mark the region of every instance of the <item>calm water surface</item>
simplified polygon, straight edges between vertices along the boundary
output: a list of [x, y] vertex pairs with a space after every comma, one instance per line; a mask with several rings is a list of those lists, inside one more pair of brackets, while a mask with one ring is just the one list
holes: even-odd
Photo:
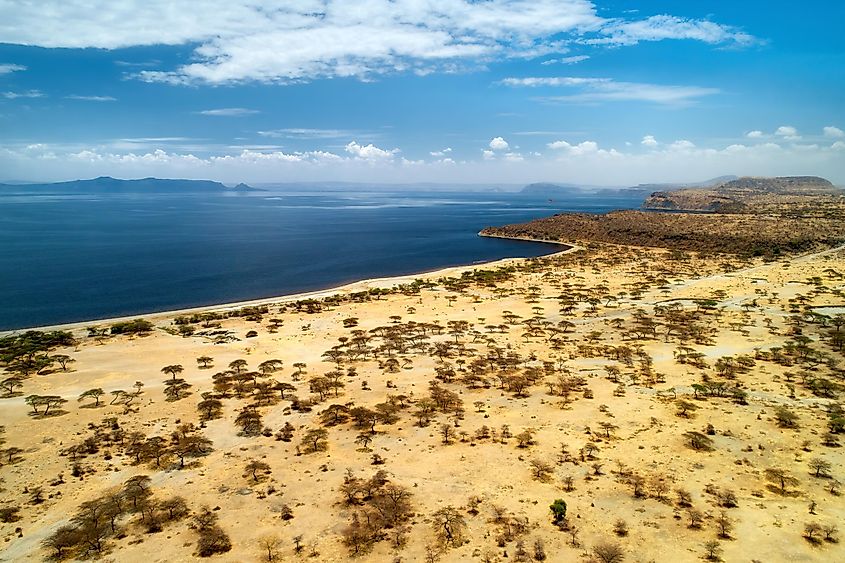
[[506, 194], [409, 192], [333, 193], [276, 192], [173, 194], [112, 194], [14, 193], [0, 192], [0, 329], [29, 327], [260, 298], [326, 288], [365, 278], [398, 275], [503, 258], [538, 256], [555, 250], [549, 245], [477, 237], [482, 227], [529, 220], [564, 210], [603, 211], [640, 205], [642, 196], [580, 196], [559, 202], [531, 201]]

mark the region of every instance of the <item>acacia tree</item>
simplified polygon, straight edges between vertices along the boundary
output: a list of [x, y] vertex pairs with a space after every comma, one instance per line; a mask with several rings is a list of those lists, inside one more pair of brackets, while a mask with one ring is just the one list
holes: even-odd
[[798, 428], [798, 416], [787, 408], [783, 406], [780, 406], [775, 409], [775, 413], [774, 415], [778, 425], [783, 428]]
[[[51, 408], [55, 408], [57, 409], [62, 405], [68, 402], [67, 400], [59, 396], [51, 395], [45, 396], [31, 395], [25, 398], [25, 402], [32, 407], [35, 415], [48, 416]], [[45, 410], [39, 413], [38, 406], [45, 406]]]
[[3, 380], [0, 384], [6, 391], [6, 396], [12, 396], [16, 394], [16, 389], [23, 387], [23, 381], [21, 377], [17, 376], [12, 376]]
[[537, 459], [530, 460], [531, 469], [534, 479], [545, 483], [549, 478], [553, 471], [553, 466], [547, 462]]
[[207, 421], [220, 418], [222, 411], [222, 401], [213, 397], [209, 394], [204, 393], [202, 402], [198, 403], [197, 407], [200, 412], [200, 420]]
[[258, 472], [267, 472], [270, 470], [270, 466], [265, 462], [258, 460], [251, 460], [246, 466], [245, 470], [247, 474], [251, 474], [252, 478], [255, 482], [259, 482], [259, 477]]
[[820, 478], [826, 478], [830, 477], [831, 473], [830, 472], [832, 467], [831, 463], [828, 462], [820, 458], [815, 458], [809, 461], [809, 466], [812, 471], [814, 476]]
[[233, 370], [238, 374], [239, 374], [245, 370], [247, 366], [246, 360], [242, 359], [237, 359], [229, 363], [229, 368]]
[[162, 368], [161, 371], [163, 373], [171, 376], [171, 378], [175, 380], [177, 375], [183, 372], [184, 370], [183, 366], [179, 364], [172, 364], [174, 365], [169, 365]]
[[276, 371], [282, 368], [283, 364], [282, 360], [276, 359], [271, 359], [260, 363], [257, 370], [263, 374], [267, 375]]
[[684, 433], [684, 435], [687, 439], [690, 447], [698, 451], [709, 451], [713, 449], [713, 441], [707, 435], [694, 431], [689, 431]]
[[254, 408], [248, 407], [244, 407], [235, 419], [235, 424], [241, 427], [243, 435], [252, 436], [260, 434], [262, 427], [262, 416]]
[[688, 401], [684, 400], [679, 400], [676, 402], [677, 412], [677, 416], [684, 418], [690, 418], [693, 412], [698, 409], [698, 406]]
[[361, 445], [361, 449], [365, 451], [369, 451], [368, 445], [371, 443], [373, 439], [372, 434], [366, 433], [361, 433], [355, 438], [355, 443]]
[[450, 423], [445, 423], [440, 426], [440, 432], [442, 439], [443, 445], [449, 445], [452, 439], [454, 439], [455, 433], [454, 427]]
[[269, 563], [275, 561], [278, 556], [278, 551], [282, 542], [277, 536], [268, 535], [263, 537], [259, 541], [259, 546], [264, 554], [265, 559]]
[[315, 429], [309, 429], [302, 438], [302, 444], [305, 448], [307, 452], [311, 453], [321, 451], [327, 449], [327, 444], [328, 432], [324, 429], [319, 428]]
[[715, 518], [714, 522], [717, 528], [719, 537], [723, 539], [728, 539], [731, 537], [730, 534], [733, 528], [734, 523], [732, 519], [723, 511]]
[[438, 537], [446, 546], [457, 547], [463, 544], [463, 537], [466, 530], [466, 522], [461, 512], [450, 505], [437, 510], [432, 517], [432, 524]]
[[172, 449], [173, 453], [180, 459], [180, 469], [185, 467], [185, 460], [189, 457], [198, 457], [206, 455], [211, 449], [212, 441], [201, 434], [183, 434], [177, 440]]
[[183, 398], [188, 392], [188, 391], [192, 386], [183, 379], [181, 378], [175, 378], [165, 381], [164, 391], [167, 401], [177, 401]]
[[207, 369], [211, 367], [211, 363], [213, 362], [213, 358], [209, 356], [204, 355], [197, 358], [195, 358], [201, 369]]
[[75, 359], [65, 354], [56, 354], [51, 357], [59, 363], [63, 371], [68, 372], [68, 364], [72, 363], [76, 361]]
[[780, 493], [782, 494], [786, 494], [786, 490], [788, 486], [793, 486], [798, 484], [798, 480], [790, 475], [786, 470], [779, 468], [770, 468], [765, 470], [765, 474], [767, 479], [779, 485]]
[[718, 561], [720, 558], [721, 549], [721, 545], [719, 541], [715, 540], [710, 540], [704, 543], [705, 555], [706, 559], [712, 561]]
[[103, 388], [93, 388], [84, 392], [78, 397], [78, 401], [80, 402], [88, 398], [92, 398], [95, 400], [94, 407], [99, 407], [99, 399], [104, 393]]

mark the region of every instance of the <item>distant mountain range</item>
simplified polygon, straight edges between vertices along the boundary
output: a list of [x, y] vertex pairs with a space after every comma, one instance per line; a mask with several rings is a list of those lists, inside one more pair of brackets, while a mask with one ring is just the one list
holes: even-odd
[[641, 191], [644, 196], [654, 190], [636, 187], [630, 188], [606, 186], [600, 186], [584, 185], [564, 183], [553, 183], [542, 182], [526, 185], [518, 194], [525, 197], [548, 199], [552, 200], [574, 194], [581, 193], [616, 193], [624, 190], [629, 193], [632, 191]]
[[628, 187], [620, 186], [600, 186], [565, 183], [553, 183], [545, 182], [533, 183], [526, 186], [519, 192], [522, 196], [553, 199], [577, 192], [588, 193], [617, 193], [623, 191], [627, 193], [641, 192], [644, 198], [652, 192], [661, 190], [666, 191], [686, 188], [707, 187], [718, 185], [728, 181], [735, 180], [737, 176], [723, 176], [701, 182], [689, 183], [643, 184]]
[[204, 180], [146, 178], [125, 180], [104, 176], [99, 178], [50, 183], [20, 184], [0, 184], [0, 190], [34, 190], [47, 191], [52, 190], [70, 193], [75, 192], [138, 192], [169, 193], [200, 192], [241, 192], [258, 190], [242, 183], [233, 187], [229, 187], [219, 182]]

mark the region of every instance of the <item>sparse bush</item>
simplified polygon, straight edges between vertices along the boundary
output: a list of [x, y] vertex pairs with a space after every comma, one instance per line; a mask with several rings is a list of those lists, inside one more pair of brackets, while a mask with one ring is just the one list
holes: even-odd
[[596, 559], [601, 563], [621, 563], [624, 559], [624, 551], [619, 544], [612, 542], [601, 542], [594, 546], [592, 552]]

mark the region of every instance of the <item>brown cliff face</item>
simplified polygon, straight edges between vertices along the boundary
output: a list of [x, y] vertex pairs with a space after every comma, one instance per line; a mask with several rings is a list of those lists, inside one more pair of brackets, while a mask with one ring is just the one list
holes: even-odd
[[656, 210], [689, 211], [731, 214], [753, 214], [778, 212], [792, 206], [830, 200], [842, 200], [843, 191], [835, 187], [826, 179], [809, 176], [762, 178], [744, 177], [709, 188], [695, 188], [653, 192], [642, 205], [643, 209]]

